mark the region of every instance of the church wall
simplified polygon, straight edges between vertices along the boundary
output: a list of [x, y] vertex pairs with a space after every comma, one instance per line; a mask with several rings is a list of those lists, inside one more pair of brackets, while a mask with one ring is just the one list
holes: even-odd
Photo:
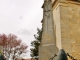
[[60, 17], [61, 29], [61, 36], [62, 48], [65, 49], [66, 52], [71, 53], [71, 47], [70, 34], [68, 33], [70, 33], [69, 20], [68, 7], [68, 6], [64, 4], [62, 6], [60, 3]]
[[80, 52], [79, 54], [80, 50], [80, 3], [74, 2], [65, 2], [63, 3], [64, 2], [60, 3], [60, 13], [61, 11], [60, 15], [61, 29], [61, 36], [62, 44], [62, 48], [66, 50], [65, 51], [71, 54], [75, 59], [80, 60]]
[[56, 35], [56, 44], [58, 48], [59, 49], [63, 48], [61, 46], [61, 35], [60, 22], [60, 9], [59, 11], [60, 8], [58, 3], [55, 8], [53, 10], [53, 14], [54, 24], [55, 26], [54, 27]]

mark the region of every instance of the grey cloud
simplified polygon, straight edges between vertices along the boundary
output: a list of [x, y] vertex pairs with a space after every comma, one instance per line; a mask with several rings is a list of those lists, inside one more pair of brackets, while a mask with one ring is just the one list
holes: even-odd
[[24, 35], [31, 35], [31, 30], [25, 29], [20, 29], [22, 30], [18, 31], [19, 34]]

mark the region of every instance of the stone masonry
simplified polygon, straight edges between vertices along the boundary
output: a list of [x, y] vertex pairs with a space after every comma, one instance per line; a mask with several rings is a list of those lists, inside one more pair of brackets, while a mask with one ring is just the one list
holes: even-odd
[[57, 52], [58, 48], [57, 50], [56, 41], [56, 39], [54, 29], [54, 23], [53, 19], [52, 6], [52, 1], [50, 0], [46, 0], [44, 1], [43, 10], [43, 15], [44, 13], [43, 18], [43, 30], [41, 43], [39, 47], [39, 60], [48, 60], [54, 56]]
[[[80, 60], [80, 2], [67, 0], [53, 0], [55, 1], [51, 0], [54, 1], [52, 3], [52, 11], [53, 12], [49, 12], [45, 14], [47, 15], [51, 14], [52, 13], [52, 16], [50, 15], [50, 19], [46, 18], [44, 16], [45, 13], [43, 13], [43, 24], [42, 29], [43, 27], [43, 33], [41, 42], [39, 50], [39, 60], [50, 60], [48, 59], [54, 55], [54, 53], [57, 53], [57, 50], [64, 49], [65, 51], [66, 52], [73, 56], [75, 59]], [[49, 2], [50, 0], [45, 0]], [[49, 21], [54, 20], [51, 22]], [[45, 8], [44, 6], [43, 9]], [[46, 20], [48, 19], [48, 21]]]
[[79, 54], [80, 50], [80, 3], [79, 2], [71, 1], [57, 1], [53, 7], [53, 15], [55, 23], [56, 29], [55, 28], [56, 32], [56, 40], [57, 46], [59, 49], [63, 49], [68, 53], [74, 57], [75, 59], [80, 60], [80, 52]]

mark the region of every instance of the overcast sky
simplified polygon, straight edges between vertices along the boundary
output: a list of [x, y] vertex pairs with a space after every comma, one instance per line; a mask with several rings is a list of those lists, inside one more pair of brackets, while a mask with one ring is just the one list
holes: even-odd
[[[34, 41], [34, 36], [32, 35], [36, 34], [37, 30], [36, 31], [37, 27], [41, 28], [42, 25], [41, 22], [43, 14], [43, 11], [41, 7], [43, 3], [43, 0], [0, 0], [0, 34], [4, 33], [7, 34], [11, 33], [16, 35], [20, 38], [21, 38], [23, 42], [27, 44], [29, 46], [28, 49], [30, 48], [30, 44], [33, 39]], [[29, 56], [29, 52], [27, 56], [28, 58]]]

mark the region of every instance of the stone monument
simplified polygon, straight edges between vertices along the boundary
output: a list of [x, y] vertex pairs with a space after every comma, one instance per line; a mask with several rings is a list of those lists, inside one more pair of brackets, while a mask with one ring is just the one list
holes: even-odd
[[52, 11], [52, 1], [50, 0], [46, 0], [44, 1], [43, 10], [43, 30], [41, 44], [39, 50], [40, 54], [39, 52], [39, 60], [48, 60], [54, 56], [57, 52], [58, 50], [56, 44], [56, 40], [54, 28], [53, 14]]

